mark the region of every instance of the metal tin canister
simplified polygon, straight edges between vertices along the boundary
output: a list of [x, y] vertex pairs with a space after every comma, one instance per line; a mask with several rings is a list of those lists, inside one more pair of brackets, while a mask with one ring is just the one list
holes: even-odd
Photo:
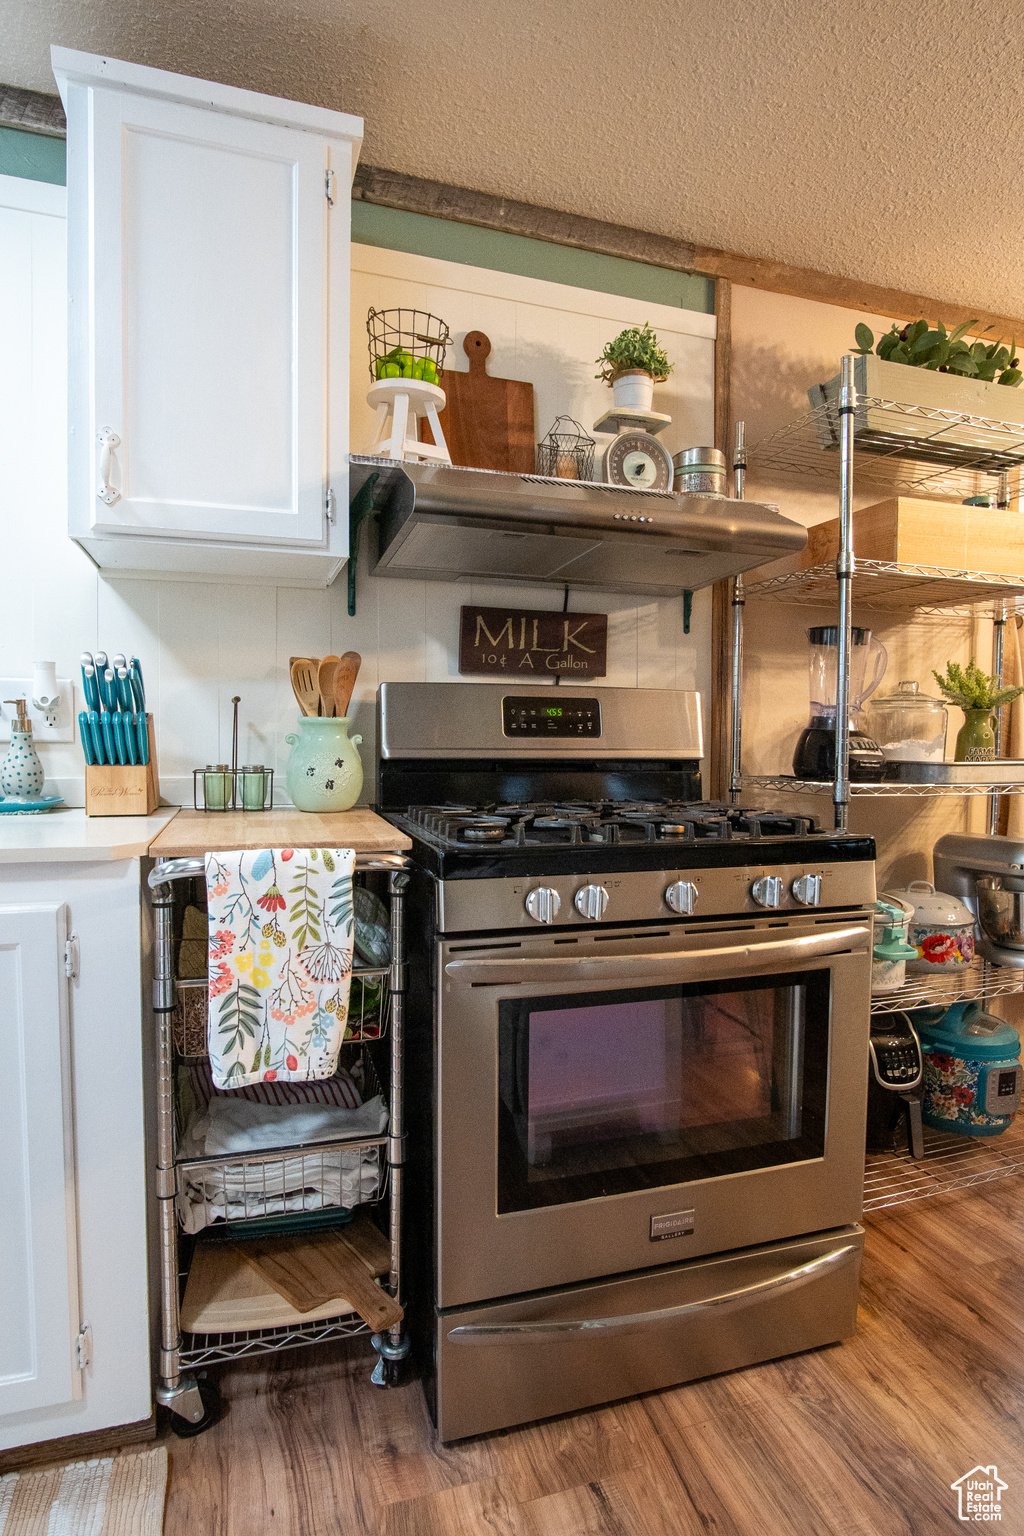
[[725, 498], [727, 494], [726, 485], [726, 461], [724, 453], [712, 447], [703, 446], [686, 449], [675, 454], [673, 458], [674, 472], [674, 488], [678, 493], [699, 495], [707, 498]]

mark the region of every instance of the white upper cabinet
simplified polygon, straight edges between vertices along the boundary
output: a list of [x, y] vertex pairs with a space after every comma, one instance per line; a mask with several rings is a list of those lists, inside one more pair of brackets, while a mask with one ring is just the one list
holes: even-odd
[[347, 556], [348, 346], [350, 187], [363, 124], [355, 117], [55, 47], [52, 63], [68, 116], [70, 530], [100, 567], [114, 571], [326, 586]]

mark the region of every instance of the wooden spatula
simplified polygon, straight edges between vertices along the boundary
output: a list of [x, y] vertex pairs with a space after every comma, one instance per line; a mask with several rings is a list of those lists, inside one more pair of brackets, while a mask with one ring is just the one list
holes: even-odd
[[334, 677], [340, 661], [339, 657], [335, 655], [329, 655], [320, 660], [318, 671], [318, 688], [321, 704], [321, 712], [326, 716], [334, 714]]
[[305, 716], [314, 716], [318, 715], [320, 698], [317, 679], [319, 662], [316, 658], [297, 658], [291, 658], [290, 671], [290, 679], [296, 699]]
[[340, 659], [334, 675], [334, 712], [336, 716], [343, 717], [347, 715], [355, 684], [361, 664], [361, 654], [349, 650]]

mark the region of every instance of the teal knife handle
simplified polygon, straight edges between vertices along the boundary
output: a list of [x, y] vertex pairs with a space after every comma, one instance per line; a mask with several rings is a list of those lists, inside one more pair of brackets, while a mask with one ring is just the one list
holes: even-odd
[[105, 760], [110, 765], [116, 765], [118, 761], [114, 737], [111, 715], [110, 711], [104, 711], [100, 718], [100, 722], [105, 752]]
[[89, 728], [95, 762], [99, 765], [104, 765], [107, 761], [104, 743], [100, 725], [100, 715], [95, 709], [89, 712]]
[[138, 746], [140, 764], [147, 765], [149, 761], [148, 728], [147, 718], [144, 712], [140, 711], [135, 716], [136, 737]]
[[78, 714], [79, 731], [83, 751], [87, 765], [96, 766], [96, 759], [93, 747], [87, 712], [83, 711]]

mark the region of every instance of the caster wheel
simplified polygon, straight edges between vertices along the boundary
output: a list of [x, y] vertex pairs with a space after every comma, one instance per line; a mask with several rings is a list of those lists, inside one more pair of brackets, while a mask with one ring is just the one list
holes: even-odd
[[170, 1427], [179, 1438], [191, 1438], [197, 1436], [213, 1426], [223, 1415], [223, 1402], [217, 1385], [209, 1379], [199, 1379], [197, 1385], [204, 1410], [202, 1418], [193, 1422], [168, 1409], [167, 1414]]
[[380, 1363], [382, 1380], [381, 1385], [386, 1388], [394, 1387], [399, 1384], [403, 1361], [383, 1359]]

